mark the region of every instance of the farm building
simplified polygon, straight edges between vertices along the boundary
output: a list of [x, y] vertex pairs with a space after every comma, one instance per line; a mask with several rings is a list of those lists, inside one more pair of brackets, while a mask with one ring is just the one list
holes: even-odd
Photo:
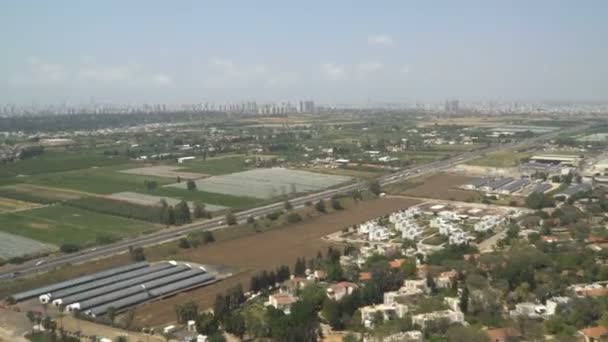
[[571, 196], [587, 191], [591, 190], [592, 186], [591, 185], [586, 183], [581, 183], [583, 184], [575, 184], [571, 185], [567, 188], [566, 189], [555, 194], [553, 197], [556, 198], [564, 200], [568, 200]]
[[515, 192], [525, 187], [529, 184], [530, 184], [530, 181], [526, 179], [519, 179], [509, 184], [502, 186], [499, 190], [500, 193], [507, 195]]
[[513, 178], [496, 178], [480, 188], [482, 190], [487, 192], [494, 191], [512, 182], [513, 182]]
[[567, 155], [553, 154], [538, 154], [540, 155], [535, 155], [529, 158], [532, 161], [542, 163], [555, 164], [575, 166], [578, 166], [580, 159], [578, 156]]
[[492, 178], [481, 178], [479, 179], [475, 179], [463, 185], [463, 188], [470, 190], [474, 190], [478, 189], [492, 181]]
[[552, 188], [552, 185], [548, 183], [540, 183], [533, 188], [531, 192], [534, 193], [543, 193]]
[[18, 302], [38, 297], [43, 304], [51, 302], [55, 305], [65, 307], [65, 311], [78, 311], [93, 317], [98, 317], [105, 314], [111, 306], [118, 312], [123, 311], [141, 304], [195, 288], [203, 286], [216, 281], [216, 274], [207, 272], [203, 267], [198, 267], [187, 264], [171, 261], [152, 264], [141, 262], [111, 269], [13, 295], [12, 299]]
[[181, 157], [177, 159], [177, 162], [180, 163], [180, 164], [185, 162], [188, 161], [194, 160], [196, 158], [193, 156], [188, 156], [186, 157]]

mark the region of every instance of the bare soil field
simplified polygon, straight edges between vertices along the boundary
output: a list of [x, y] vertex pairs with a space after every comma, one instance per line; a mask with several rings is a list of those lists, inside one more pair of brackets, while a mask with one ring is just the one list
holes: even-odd
[[201, 248], [181, 251], [173, 257], [177, 260], [187, 260], [204, 264], [226, 265], [239, 268], [242, 272], [215, 284], [166, 299], [148, 304], [136, 309], [135, 324], [139, 326], [155, 326], [175, 321], [175, 313], [173, 309], [175, 305], [191, 300], [197, 302], [202, 309], [212, 306], [217, 294], [222, 294], [228, 289], [241, 282], [246, 289], [252, 275], [261, 270], [272, 270], [283, 264], [292, 266], [298, 257], [314, 257], [320, 249], [324, 251], [328, 245], [321, 241], [321, 237], [369, 219], [384, 215], [397, 210], [406, 208], [419, 203], [415, 200], [399, 198], [384, 198], [361, 203], [349, 209], [317, 217], [298, 224], [290, 225], [263, 233], [235, 239], [218, 242]]
[[7, 189], [11, 189], [19, 193], [26, 195], [30, 195], [51, 200], [59, 201], [77, 199], [86, 195], [88, 195], [88, 193], [72, 190], [60, 188], [21, 183], [16, 185], [4, 187]]
[[155, 166], [149, 166], [137, 168], [122, 170], [118, 172], [124, 173], [145, 176], [151, 176], [171, 178], [177, 178], [179, 177], [184, 180], [189, 179], [198, 179], [203, 178], [209, 176], [202, 173], [197, 173], [181, 171], [181, 167], [168, 166], [164, 165], [159, 165]]
[[419, 184], [413, 187], [400, 192], [401, 194], [414, 197], [429, 198], [446, 200], [465, 201], [475, 195], [476, 192], [458, 189], [458, 187], [475, 178], [460, 175], [448, 174], [443, 173], [428, 177]]

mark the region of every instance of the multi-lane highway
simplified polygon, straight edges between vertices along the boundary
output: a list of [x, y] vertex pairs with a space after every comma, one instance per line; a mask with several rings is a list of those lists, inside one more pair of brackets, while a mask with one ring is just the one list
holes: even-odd
[[[3, 270], [0, 274], [0, 279], [17, 278], [36, 273], [49, 271], [68, 264], [75, 264], [99, 258], [107, 257], [128, 251], [129, 247], [137, 247], [150, 246], [177, 239], [191, 232], [201, 230], [213, 230], [225, 228], [224, 218], [220, 217], [190, 224], [120, 241], [115, 243], [85, 250], [78, 253], [59, 255], [47, 258], [44, 262], [34, 261], [18, 266]], [[379, 177], [378, 180], [381, 185], [386, 185], [426, 174], [443, 171], [451, 168], [455, 165], [477, 158], [484, 154], [494, 152], [498, 150], [512, 148], [520, 148], [534, 145], [543, 140], [551, 139], [564, 132], [563, 130], [513, 143], [508, 143], [468, 152], [459, 155], [455, 157], [415, 167]], [[295, 207], [303, 206], [308, 202], [315, 202], [321, 199], [328, 199], [335, 195], [349, 193], [353, 191], [367, 188], [367, 182], [357, 182], [316, 193], [290, 199], [290, 203]], [[239, 212], [235, 214], [238, 220], [242, 222], [249, 216], [256, 217], [262, 216], [277, 210], [283, 209], [283, 200], [275, 203]], [[587, 126], [577, 126], [565, 131], [577, 131], [585, 128]]]

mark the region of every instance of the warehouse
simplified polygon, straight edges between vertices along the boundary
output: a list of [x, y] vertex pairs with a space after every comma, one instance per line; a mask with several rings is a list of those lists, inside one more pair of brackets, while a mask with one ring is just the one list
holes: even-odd
[[177, 293], [206, 285], [218, 280], [217, 274], [208, 271], [203, 267], [172, 261], [166, 262], [151, 263], [141, 262], [95, 273], [44, 287], [15, 294], [11, 298], [16, 302], [37, 298], [44, 304], [51, 303], [70, 312], [91, 312], [91, 316], [98, 317], [106, 313], [108, 308], [112, 307], [118, 312], [146, 302], [163, 298]]
[[581, 183], [583, 184], [575, 184], [571, 185], [567, 188], [566, 189], [555, 194], [553, 197], [557, 199], [566, 201], [567, 200], [572, 196], [577, 194], [591, 190], [592, 186], [591, 185], [586, 183]]
[[541, 183], [539, 184], [530, 191], [533, 193], [544, 193], [548, 190], [552, 188], [552, 185], [549, 183]]
[[515, 179], [511, 178], [498, 178], [493, 180], [485, 185], [481, 187], [481, 190], [488, 192], [496, 190], [510, 183]]

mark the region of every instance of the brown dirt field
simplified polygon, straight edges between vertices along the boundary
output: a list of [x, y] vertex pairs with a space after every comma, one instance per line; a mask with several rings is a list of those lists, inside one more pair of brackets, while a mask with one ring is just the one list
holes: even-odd
[[413, 188], [400, 192], [402, 194], [415, 197], [432, 198], [436, 199], [449, 200], [464, 201], [471, 197], [476, 195], [476, 192], [459, 189], [457, 187], [474, 178], [460, 175], [446, 174], [437, 174], [427, 178], [419, 185]]
[[184, 251], [175, 256], [176, 260], [188, 260], [204, 264], [226, 265], [241, 268], [243, 272], [210, 286], [188, 292], [163, 300], [145, 305], [136, 310], [135, 324], [139, 326], [155, 326], [175, 321], [174, 305], [191, 300], [197, 302], [201, 308], [211, 307], [217, 294], [222, 294], [228, 289], [240, 283], [247, 287], [251, 276], [256, 272], [264, 269], [271, 270], [283, 264], [292, 266], [297, 258], [303, 256], [308, 258], [316, 255], [319, 250], [324, 250], [327, 246], [319, 238], [348, 226], [417, 204], [419, 201], [400, 198], [385, 198], [361, 203], [349, 209], [317, 217], [298, 224], [290, 225], [263, 233], [235, 239], [223, 241], [201, 248]]

